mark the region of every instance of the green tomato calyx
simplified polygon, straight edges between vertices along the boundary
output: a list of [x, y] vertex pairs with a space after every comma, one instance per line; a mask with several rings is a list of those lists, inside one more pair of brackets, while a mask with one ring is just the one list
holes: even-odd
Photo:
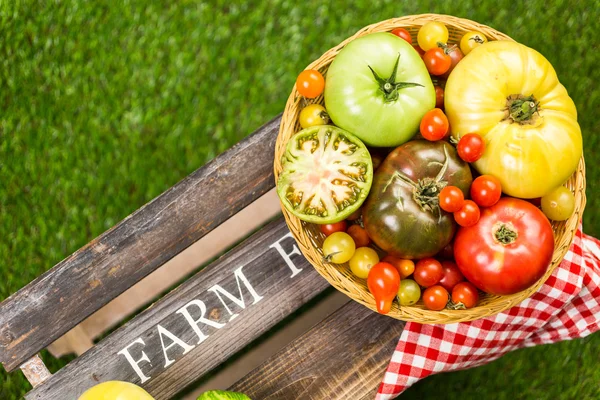
[[528, 96], [518, 95], [510, 95], [507, 99], [507, 105], [505, 111], [506, 115], [504, 119], [510, 122], [518, 123], [522, 125], [533, 125], [539, 115], [539, 103], [533, 95]]
[[439, 194], [444, 187], [447, 186], [447, 182], [442, 180], [449, 167], [450, 158], [446, 147], [444, 147], [445, 161], [435, 178], [426, 177], [415, 182], [401, 171], [396, 171], [384, 187], [382, 192], [385, 192], [394, 179], [398, 179], [405, 184], [409, 186], [413, 189], [413, 199], [423, 211], [435, 212], [441, 216], [439, 204]]
[[393, 71], [389, 77], [385, 79], [380, 77], [374, 70], [371, 66], [368, 66], [380, 87], [379, 89], [383, 94], [385, 101], [388, 102], [396, 101], [399, 97], [398, 90], [408, 87], [414, 87], [418, 86], [423, 87], [423, 85], [417, 83], [407, 82], [396, 82], [396, 76], [398, 68], [400, 57], [400, 53], [398, 53], [398, 56], [394, 65]]
[[518, 236], [518, 234], [511, 222], [505, 223], [499, 222], [494, 226], [493, 231], [494, 239], [503, 245], [507, 245], [511, 244], [515, 242]]

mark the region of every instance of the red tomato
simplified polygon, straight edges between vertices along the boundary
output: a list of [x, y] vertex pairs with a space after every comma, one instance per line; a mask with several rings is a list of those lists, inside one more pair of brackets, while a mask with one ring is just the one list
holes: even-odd
[[386, 255], [381, 261], [386, 262], [396, 267], [400, 274], [401, 279], [407, 278], [409, 276], [413, 273], [415, 269], [415, 265], [414, 261], [407, 259], [403, 259], [395, 257], [390, 255]]
[[417, 45], [414, 45], [413, 47], [419, 54], [422, 59], [425, 53], [425, 51], [421, 49], [421, 47]]
[[437, 47], [426, 51], [423, 57], [423, 60], [428, 71], [432, 75], [438, 76], [442, 75], [448, 71], [451, 65], [452, 61], [450, 56], [444, 52], [444, 49]]
[[348, 227], [347, 232], [352, 238], [355, 242], [356, 248], [368, 246], [370, 243], [370, 239], [368, 235], [366, 230], [358, 224], [355, 224]]
[[452, 261], [448, 261], [446, 260], [441, 262], [444, 274], [442, 278], [438, 283], [450, 292], [457, 284], [465, 280], [463, 275], [457, 265]]
[[390, 264], [385, 262], [379, 262], [370, 269], [367, 279], [367, 285], [370, 291], [373, 295], [375, 299], [377, 311], [382, 314], [387, 314], [391, 309], [392, 303], [396, 296], [400, 285], [400, 276], [398, 270]]
[[443, 270], [442, 266], [440, 262], [432, 258], [427, 258], [419, 260], [416, 264], [414, 274], [414, 280], [420, 285], [424, 287], [429, 287], [438, 283], [442, 279], [443, 275]]
[[348, 217], [347, 216], [347, 220], [352, 221], [354, 221], [360, 218], [362, 214], [362, 208], [360, 208], [358, 209]]
[[459, 229], [455, 237], [454, 252], [456, 262], [464, 276], [482, 291], [498, 295], [506, 295], [516, 293], [529, 287], [543, 276], [551, 262], [554, 248], [554, 239], [551, 224], [540, 209], [526, 201], [508, 197], [504, 197], [491, 207], [483, 209], [480, 220], [476, 225]]
[[420, 125], [420, 131], [422, 136], [426, 139], [430, 141], [435, 141], [443, 139], [449, 129], [449, 124], [448, 120], [446, 116], [442, 110], [438, 108], [434, 108], [434, 109], [427, 112], [422, 119]]
[[410, 34], [406, 29], [402, 28], [396, 28], [392, 30], [391, 33], [403, 39], [409, 43], [410, 44], [412, 44], [412, 38]]
[[449, 293], [443, 286], [439, 285], [435, 285], [430, 287], [425, 290], [422, 297], [425, 305], [428, 309], [432, 310], [437, 311], [441, 310], [445, 308], [448, 302], [449, 298]]
[[319, 228], [321, 232], [327, 236], [328, 236], [336, 232], [345, 232], [346, 230], [347, 225], [346, 221], [341, 221], [336, 223], [319, 225]]
[[296, 83], [296, 87], [299, 93], [303, 96], [307, 98], [315, 98], [323, 93], [325, 83], [323, 75], [319, 71], [315, 70], [304, 70], [298, 75]]
[[451, 292], [452, 294], [452, 302], [456, 304], [462, 303], [466, 308], [471, 308], [475, 306], [479, 298], [479, 294], [477, 289], [472, 283], [468, 282], [462, 282], [455, 285]]
[[451, 242], [443, 248], [438, 254], [438, 256], [444, 259], [451, 260], [455, 259], [454, 258], [453, 249], [453, 242]]
[[502, 192], [500, 181], [495, 177], [491, 175], [483, 175], [476, 178], [472, 183], [470, 190], [470, 195], [474, 202], [481, 207], [489, 207], [497, 203], [501, 196]]
[[435, 88], [436, 99], [436, 103], [435, 107], [441, 109], [445, 108], [444, 107], [444, 89], [441, 87], [436, 85]]
[[480, 217], [480, 210], [476, 203], [471, 200], [465, 200], [463, 207], [458, 211], [454, 213], [455, 220], [460, 226], [465, 227], [469, 227], [475, 225], [479, 221]]
[[485, 142], [479, 134], [475, 133], [469, 133], [461, 137], [457, 145], [457, 151], [461, 159], [467, 162], [471, 163], [477, 161], [483, 154], [485, 150]]
[[464, 58], [464, 54], [463, 53], [457, 45], [450, 45], [445, 48], [445, 52], [450, 56], [451, 60], [451, 64], [447, 72], [443, 74], [442, 78], [446, 78], [447, 79], [450, 74], [457, 64]]
[[439, 203], [440, 207], [445, 211], [453, 213], [460, 210], [463, 206], [465, 201], [463, 193], [459, 187], [453, 186], [446, 186], [440, 191], [439, 198]]

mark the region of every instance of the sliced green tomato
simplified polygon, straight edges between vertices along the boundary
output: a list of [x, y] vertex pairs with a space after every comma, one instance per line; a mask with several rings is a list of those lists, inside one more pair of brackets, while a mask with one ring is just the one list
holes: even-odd
[[324, 125], [307, 128], [294, 135], [288, 143], [283, 160], [283, 169], [278, 179], [277, 192], [285, 208], [294, 215], [304, 221], [320, 224], [334, 223], [343, 220], [357, 210], [367, 198], [373, 178], [373, 169], [370, 155], [364, 144], [352, 134], [334, 126]]

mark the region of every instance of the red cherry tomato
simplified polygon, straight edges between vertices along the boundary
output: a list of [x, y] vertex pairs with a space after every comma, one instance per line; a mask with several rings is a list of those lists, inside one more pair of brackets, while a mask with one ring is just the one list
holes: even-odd
[[427, 308], [434, 311], [438, 311], [444, 309], [448, 303], [449, 297], [449, 293], [443, 286], [439, 285], [435, 285], [430, 287], [425, 290], [422, 297], [424, 303]]
[[479, 221], [480, 215], [480, 210], [476, 203], [471, 200], [465, 200], [463, 207], [458, 211], [454, 213], [455, 220], [460, 226], [465, 227], [470, 227], [474, 225]]
[[485, 142], [479, 134], [475, 133], [469, 133], [461, 137], [457, 145], [457, 151], [461, 159], [467, 162], [471, 163], [479, 160], [483, 154], [485, 150]]
[[423, 60], [428, 71], [432, 75], [438, 76], [442, 75], [448, 71], [451, 65], [452, 61], [450, 56], [445, 53], [444, 49], [437, 47], [426, 51], [423, 57]]
[[368, 246], [370, 243], [370, 239], [368, 235], [366, 230], [358, 224], [355, 224], [348, 227], [347, 232], [353, 239], [357, 248], [362, 247]]
[[438, 108], [434, 108], [434, 109], [427, 112], [422, 119], [420, 125], [420, 131], [422, 136], [426, 139], [430, 141], [435, 141], [443, 139], [449, 129], [449, 124], [448, 120], [446, 116], [442, 110]]
[[299, 75], [296, 82], [296, 87], [298, 92], [303, 96], [307, 98], [315, 98], [323, 93], [325, 83], [323, 75], [319, 71], [315, 70], [303, 70]]
[[436, 101], [436, 108], [443, 109], [444, 107], [444, 89], [441, 87], [436, 85], [435, 87]]
[[424, 287], [429, 287], [438, 283], [442, 279], [443, 275], [443, 270], [442, 266], [440, 262], [432, 258], [426, 258], [418, 261], [415, 266], [414, 276], [414, 280], [420, 285]]
[[396, 28], [392, 30], [391, 33], [403, 39], [409, 43], [410, 44], [412, 44], [412, 38], [410, 34], [406, 29], [402, 28]]
[[461, 189], [455, 186], [446, 186], [440, 191], [439, 198], [439, 203], [440, 207], [445, 211], [453, 213], [460, 210], [464, 204], [464, 197], [463, 193]]
[[319, 228], [321, 232], [327, 236], [328, 236], [336, 232], [345, 232], [346, 230], [347, 225], [346, 221], [341, 221], [336, 223], [319, 225]]
[[419, 54], [422, 59], [425, 53], [425, 51], [421, 49], [421, 47], [417, 45], [414, 45], [413, 47]]
[[391, 309], [392, 303], [396, 296], [400, 285], [400, 276], [398, 270], [391, 264], [384, 262], [379, 262], [370, 269], [367, 279], [367, 285], [369, 290], [375, 298], [377, 311], [382, 314], [387, 314]]
[[444, 274], [442, 278], [438, 283], [450, 292], [457, 284], [465, 280], [463, 275], [458, 267], [455, 262], [446, 260], [441, 262]]
[[451, 242], [443, 248], [438, 254], [439, 257], [448, 260], [453, 260], [454, 258], [453, 242]]
[[360, 208], [358, 209], [348, 217], [347, 216], [347, 220], [352, 221], [354, 221], [360, 218], [362, 214], [362, 208]]
[[500, 198], [502, 193], [500, 181], [495, 177], [491, 175], [483, 175], [476, 178], [472, 183], [470, 190], [471, 197], [474, 202], [481, 207], [489, 207], [497, 203]]
[[475, 306], [479, 298], [479, 294], [477, 289], [472, 283], [468, 282], [461, 282], [456, 284], [452, 290], [452, 301], [456, 304], [461, 303], [467, 308], [471, 308]]
[[451, 64], [447, 72], [442, 75], [442, 78], [446, 78], [447, 79], [450, 74], [459, 62], [464, 58], [464, 54], [463, 53], [457, 45], [450, 45], [445, 48], [445, 52], [450, 56], [451, 60]]

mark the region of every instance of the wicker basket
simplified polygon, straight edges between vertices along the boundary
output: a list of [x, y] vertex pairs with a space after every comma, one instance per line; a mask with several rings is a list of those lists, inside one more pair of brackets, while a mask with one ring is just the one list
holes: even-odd
[[[575, 212], [566, 222], [552, 222], [555, 238], [555, 248], [551, 265], [544, 276], [530, 288], [516, 294], [505, 296], [483, 295], [475, 308], [464, 310], [452, 310], [432, 311], [425, 308], [421, 301], [415, 305], [399, 307], [395, 301], [389, 316], [398, 319], [423, 323], [450, 323], [474, 320], [495, 314], [514, 306], [534, 293], [550, 275], [568, 251], [580, 222], [585, 204], [585, 169], [583, 156], [576, 171], [565, 185], [574, 192], [576, 204]], [[285, 219], [303, 254], [315, 268], [330, 284], [356, 301], [373, 310], [376, 310], [374, 299], [366, 287], [366, 281], [355, 277], [351, 272], [347, 264], [343, 265], [324, 263], [321, 248], [324, 238], [316, 225], [303, 222], [282, 207]], [[457, 43], [465, 32], [475, 30], [484, 33], [489, 40], [513, 40], [508, 36], [489, 27], [468, 20], [445, 15], [425, 14], [387, 20], [365, 27], [337, 46], [329, 50], [318, 59], [309, 65], [306, 69], [317, 69], [325, 76], [329, 65], [334, 58], [347, 43], [359, 37], [373, 32], [388, 31], [398, 27], [406, 28], [411, 34], [415, 44], [417, 31], [422, 25], [430, 21], [439, 21], [445, 24], [449, 31], [449, 43]], [[306, 101], [294, 88], [287, 102], [283, 115], [278, 138], [276, 143], [274, 169], [276, 180], [282, 169], [281, 159], [287, 142], [293, 135], [301, 129], [298, 120], [299, 113]], [[324, 104], [321, 96], [310, 102]]]

